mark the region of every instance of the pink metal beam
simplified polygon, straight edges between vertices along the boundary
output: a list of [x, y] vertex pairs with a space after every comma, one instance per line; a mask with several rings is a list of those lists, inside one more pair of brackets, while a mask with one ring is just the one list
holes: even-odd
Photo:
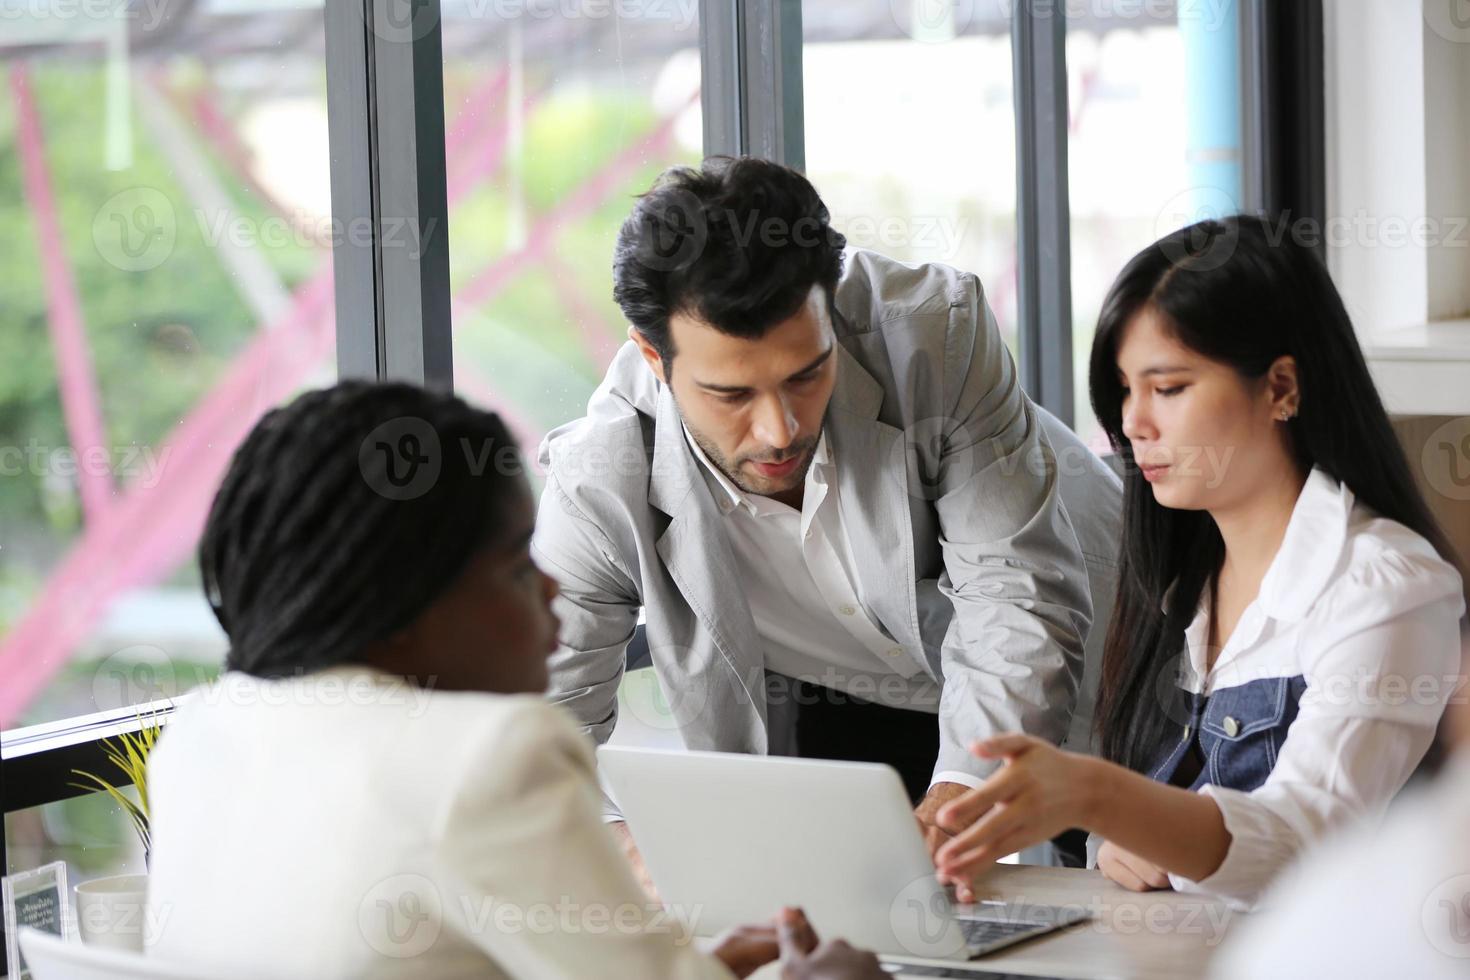
[[[112, 456], [106, 445], [97, 385], [86, 336], [82, 308], [65, 248], [45, 155], [44, 138], [30, 83], [29, 70], [20, 62], [10, 68], [10, 85], [17, 118], [17, 136], [24, 191], [34, 220], [48, 310], [48, 322], [54, 348], [63, 412], [71, 444], [79, 459], [77, 470], [83, 512], [89, 525], [102, 520], [111, 505], [114, 490], [110, 476]], [[99, 467], [96, 459], [106, 459], [106, 467]]]
[[70, 652], [85, 639], [114, 596], [166, 576], [193, 549], [216, 488], [232, 452], [261, 413], [291, 395], [300, 377], [321, 359], [333, 340], [330, 266], [300, 290], [296, 303], [275, 329], [259, 332], [222, 378], [157, 451], [164, 478], [151, 486], [131, 485], [104, 519], [89, 527], [48, 580], [41, 596], [0, 646], [0, 671], [7, 679], [0, 696], [0, 726], [12, 724], [21, 709], [65, 661]]
[[[486, 169], [493, 169], [498, 163], [500, 152], [496, 149], [498, 131], [490, 124], [498, 115], [500, 99], [508, 85], [509, 70], [503, 69], [474, 87], [447, 133], [446, 148], [452, 184], [455, 170], [465, 170], [464, 161], [486, 160]], [[273, 213], [285, 216], [286, 208], [254, 177], [250, 152], [218, 107], [215, 89], [209, 82], [190, 95], [171, 90], [164, 79], [159, 79], [161, 86], [171, 91], [176, 102], [184, 106], [198, 128], [232, 170]], [[482, 115], [479, 108], [484, 106], [491, 107]], [[468, 182], [460, 180], [461, 188]], [[499, 142], [503, 149], [503, 136]]]
[[[509, 85], [510, 73], [508, 68], [500, 71], [485, 83], [475, 88], [465, 100], [454, 123], [447, 132], [446, 145], [451, 151], [446, 158], [447, 179], [451, 183], [471, 179], [477, 174], [484, 174], [498, 166], [506, 140], [506, 127], [498, 124], [503, 121], [503, 97]], [[525, 104], [528, 108], [532, 100], [527, 98]]]
[[474, 366], [457, 361], [454, 368], [456, 392], [474, 402], [484, 409], [498, 413], [529, 458], [533, 455], [544, 434], [540, 428], [500, 394], [495, 385]]
[[697, 91], [686, 103], [659, 123], [645, 138], [625, 148], [613, 160], [560, 202], [533, 227], [523, 248], [505, 256], [467, 284], [456, 298], [456, 318], [491, 299], [525, 266], [539, 259], [554, 241], [562, 225], [585, 215], [600, 204], [671, 141], [673, 129], [682, 110], [699, 98]]
[[556, 286], [559, 298], [577, 329], [587, 353], [600, 372], [606, 370], [620, 346], [612, 325], [581, 288], [576, 273], [554, 250], [544, 253], [543, 261]]
[[249, 149], [219, 110], [212, 85], [207, 85], [192, 94], [181, 93], [168, 84], [167, 78], [160, 73], [154, 80], [158, 89], [169, 94], [172, 100], [193, 122], [196, 128], [249, 190], [269, 210], [280, 217], [286, 215], [286, 209], [255, 176]]
[[[490, 129], [489, 122], [498, 117], [502, 98], [508, 87], [510, 79], [510, 69], [505, 67], [473, 87], [456, 114], [447, 132], [446, 147], [459, 148], [472, 136]], [[486, 118], [482, 120], [477, 111], [484, 106], [490, 107]]]
[[[460, 201], [468, 193], [499, 170], [509, 146], [509, 132], [503, 127], [495, 128], [487, 127], [474, 133], [475, 140], [463, 140], [458, 154], [447, 161], [447, 195], [451, 206]], [[524, 104], [528, 110], [536, 103], [536, 98], [528, 98]]]

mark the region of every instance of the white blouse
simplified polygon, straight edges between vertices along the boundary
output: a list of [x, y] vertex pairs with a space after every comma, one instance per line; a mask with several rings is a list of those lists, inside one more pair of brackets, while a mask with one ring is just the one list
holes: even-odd
[[1186, 631], [1187, 663], [1180, 665], [1180, 687], [1206, 695], [1262, 678], [1302, 678], [1305, 683], [1296, 714], [1264, 783], [1248, 793], [1214, 784], [1200, 788], [1218, 804], [1232, 839], [1222, 866], [1202, 881], [1169, 875], [1175, 890], [1219, 895], [1235, 908], [1253, 908], [1268, 884], [1303, 849], [1343, 823], [1378, 819], [1424, 756], [1459, 677], [1459, 621], [1465, 609], [1460, 574], [1420, 535], [1359, 505], [1351, 491], [1318, 468], [1311, 473], [1297, 501], [1282, 544], [1253, 600], [1212, 666], [1206, 669], [1209, 615], [1207, 599]]

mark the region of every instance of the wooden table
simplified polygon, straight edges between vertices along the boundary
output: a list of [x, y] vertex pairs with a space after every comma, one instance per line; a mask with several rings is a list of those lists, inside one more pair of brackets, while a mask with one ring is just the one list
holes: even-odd
[[[1220, 901], [1168, 891], [1137, 893], [1119, 887], [1096, 871], [1021, 865], [997, 865], [976, 883], [980, 899], [1051, 906], [1080, 906], [1093, 914], [1090, 920], [972, 961], [971, 965], [1001, 973], [1070, 978], [1138, 978], [1144, 980], [1204, 977], [1211, 957], [1244, 913], [1232, 912]], [[761, 980], [772, 980], [780, 975], [772, 965], [754, 975]]]

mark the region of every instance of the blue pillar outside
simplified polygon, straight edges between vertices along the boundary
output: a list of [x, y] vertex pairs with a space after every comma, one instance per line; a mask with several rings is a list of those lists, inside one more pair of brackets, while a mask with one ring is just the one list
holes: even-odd
[[1185, 208], [1198, 219], [1217, 218], [1240, 211], [1243, 197], [1240, 44], [1238, 0], [1218, 0], [1214, 2], [1180, 3], [1178, 25], [1184, 53], [1187, 118], [1186, 160], [1193, 201]]

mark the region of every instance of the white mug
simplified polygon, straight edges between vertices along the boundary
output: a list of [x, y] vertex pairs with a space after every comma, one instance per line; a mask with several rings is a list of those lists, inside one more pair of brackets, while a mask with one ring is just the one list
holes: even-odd
[[148, 876], [144, 874], [126, 874], [86, 881], [75, 886], [75, 906], [79, 935], [89, 945], [140, 952], [144, 950]]

